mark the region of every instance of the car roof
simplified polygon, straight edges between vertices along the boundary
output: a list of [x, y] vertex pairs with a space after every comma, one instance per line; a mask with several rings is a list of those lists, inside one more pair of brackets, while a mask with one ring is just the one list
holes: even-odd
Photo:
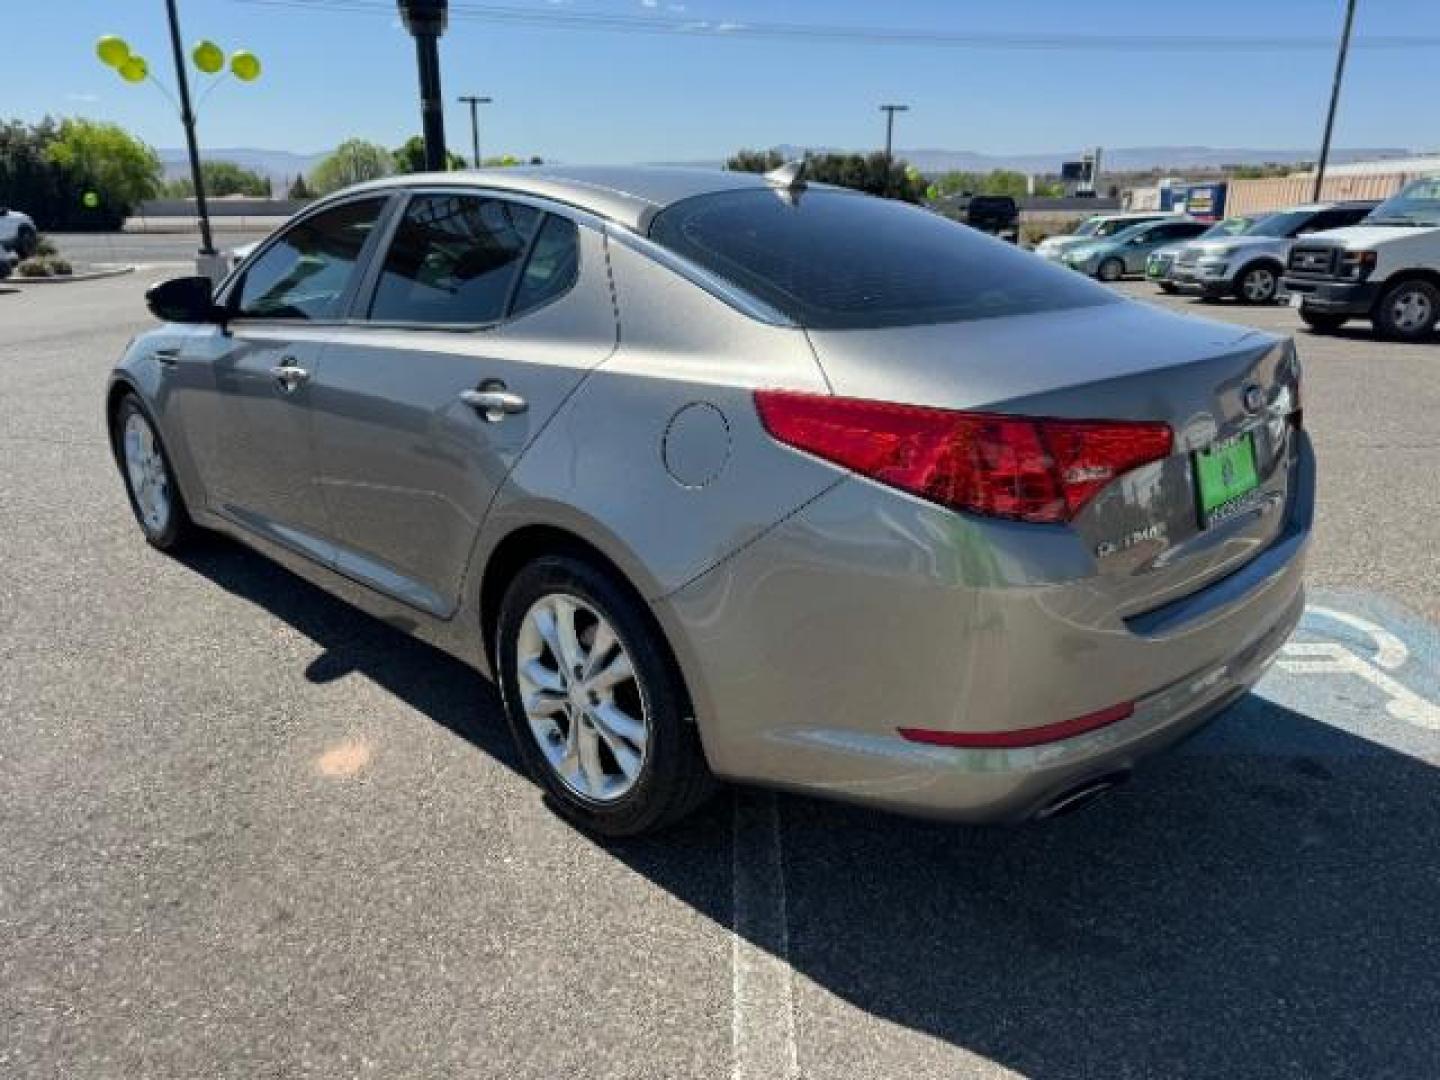
[[644, 233], [655, 215], [676, 202], [700, 195], [747, 189], [764, 189], [769, 185], [762, 175], [714, 168], [667, 166], [580, 166], [550, 165], [457, 170], [452, 172], [420, 173], [387, 178], [346, 189], [347, 195], [359, 191], [428, 186], [467, 187], [530, 195], [570, 205]]

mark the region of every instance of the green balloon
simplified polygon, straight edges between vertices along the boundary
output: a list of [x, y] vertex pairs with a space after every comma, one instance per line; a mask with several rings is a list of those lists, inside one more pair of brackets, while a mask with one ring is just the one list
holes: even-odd
[[88, 191], [83, 194], [82, 201], [83, 205], [88, 209], [96, 209], [100, 204], [100, 200], [97, 193], [92, 191]]
[[225, 57], [223, 50], [213, 42], [208, 40], [202, 40], [195, 45], [192, 54], [192, 59], [196, 67], [205, 74], [215, 74], [223, 70]]
[[105, 35], [98, 40], [96, 46], [97, 55], [103, 64], [117, 69], [131, 56], [128, 44], [121, 38], [115, 35]]
[[258, 78], [261, 73], [261, 64], [259, 58], [247, 50], [238, 50], [231, 57], [230, 69], [233, 75], [242, 82], [251, 82]]
[[138, 83], [144, 81], [148, 74], [148, 65], [144, 58], [137, 55], [132, 54], [119, 66], [118, 71], [121, 77], [129, 83]]

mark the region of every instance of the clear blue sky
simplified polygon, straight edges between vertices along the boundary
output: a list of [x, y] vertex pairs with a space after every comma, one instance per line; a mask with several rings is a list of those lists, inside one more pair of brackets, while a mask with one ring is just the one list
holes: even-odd
[[[741, 146], [802, 145], [873, 146], [881, 139], [881, 101], [908, 101], [913, 111], [899, 119], [896, 145], [1003, 153], [1159, 144], [1307, 148], [1316, 144], [1334, 62], [1329, 50], [1288, 53], [1013, 51], [762, 40], [721, 31], [697, 38], [546, 29], [456, 17], [441, 45], [450, 143], [468, 148], [468, 118], [452, 98], [465, 91], [497, 98], [484, 114], [485, 148], [575, 162], [713, 159]], [[413, 47], [391, 12], [304, 11], [224, 0], [180, 0], [184, 36], [254, 50], [267, 66], [260, 84], [222, 86], [203, 106], [201, 144], [315, 152], [353, 134], [394, 146], [419, 129]], [[502, 0], [538, 13], [593, 12], [720, 23], [778, 22], [984, 32], [1317, 37], [1338, 34], [1343, 0], [888, 0]], [[173, 82], [161, 0], [5, 0], [2, 116], [80, 115], [118, 121], [155, 146], [183, 144], [173, 110], [152, 87], [124, 85], [94, 59], [93, 43], [102, 32], [122, 33], [167, 84]], [[1440, 47], [1412, 51], [1366, 50], [1353, 53], [1336, 136], [1336, 146], [1390, 146], [1440, 150], [1436, 81]], [[1360, 0], [1356, 35], [1440, 35], [1440, 1]]]

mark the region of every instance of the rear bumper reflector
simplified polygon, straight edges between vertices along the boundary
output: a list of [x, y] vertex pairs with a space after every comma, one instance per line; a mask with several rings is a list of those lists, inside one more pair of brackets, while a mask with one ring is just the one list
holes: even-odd
[[975, 748], [1014, 748], [1034, 746], [1054, 742], [1079, 735], [1125, 719], [1134, 714], [1134, 702], [1124, 702], [1086, 715], [1037, 727], [1005, 731], [976, 732], [905, 728], [898, 729], [900, 735], [908, 741], [943, 746]]

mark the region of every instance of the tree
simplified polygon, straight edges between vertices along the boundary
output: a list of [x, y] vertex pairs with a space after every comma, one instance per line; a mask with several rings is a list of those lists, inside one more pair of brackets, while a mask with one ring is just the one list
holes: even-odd
[[[925, 189], [923, 178], [902, 159], [896, 158], [888, 164], [884, 153], [875, 152], [868, 154], [805, 154], [807, 179], [821, 183], [827, 183], [916, 203], [923, 197]], [[732, 171], [767, 172], [784, 163], [782, 155], [773, 150], [762, 151], [740, 150], [726, 162]]]
[[1015, 171], [998, 169], [987, 173], [956, 171], [946, 172], [936, 179], [935, 185], [941, 195], [968, 194], [1007, 195], [1018, 198], [1027, 195], [1029, 182], [1025, 174]]
[[[203, 161], [201, 167], [207, 196], [218, 197], [241, 195], [260, 198], [269, 197], [271, 193], [270, 182], [267, 177], [232, 162], [222, 161]], [[175, 198], [191, 198], [194, 194], [193, 181], [187, 176], [173, 181], [167, 185], [167, 194]]]
[[359, 139], [351, 139], [342, 143], [328, 156], [320, 162], [310, 174], [309, 185], [318, 195], [324, 195], [355, 184], [389, 175], [394, 170], [394, 158], [384, 147]]
[[314, 198], [314, 194], [307, 185], [303, 174], [297, 174], [288, 191], [288, 198], [294, 200], [308, 200]]
[[[410, 138], [403, 145], [392, 152], [395, 171], [404, 174], [427, 172], [424, 138], [417, 135]], [[468, 164], [465, 158], [446, 150], [447, 170], [452, 171], [466, 168]]]
[[[47, 198], [35, 206], [44, 228], [117, 228], [144, 199], [152, 199], [161, 189], [160, 155], [118, 125], [86, 120], [42, 121], [20, 140], [29, 151], [21, 166], [49, 176], [30, 175], [33, 184], [37, 180]], [[92, 191], [99, 197], [99, 209], [85, 210], [84, 195]]]

